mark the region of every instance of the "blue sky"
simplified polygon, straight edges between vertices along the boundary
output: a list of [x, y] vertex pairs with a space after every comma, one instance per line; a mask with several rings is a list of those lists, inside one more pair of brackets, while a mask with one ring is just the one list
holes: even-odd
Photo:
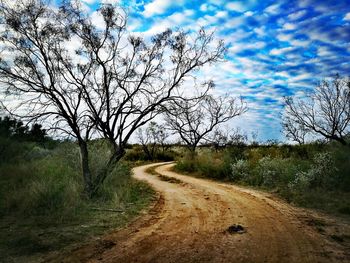
[[[338, 73], [345, 76], [350, 76], [350, 0], [312, 0], [260, 1], [256, 0], [234, 1], [209, 0], [205, 1], [165, 0], [119, 0], [120, 4], [126, 6], [130, 12], [128, 28], [131, 32], [141, 33], [147, 37], [166, 29], [179, 27], [191, 31], [203, 27], [209, 30], [216, 30], [217, 37], [223, 39], [228, 46], [227, 61], [210, 68], [203, 68], [202, 77], [214, 79], [218, 92], [229, 92], [233, 94], [240, 95], [248, 102], [249, 112], [240, 118], [233, 121], [229, 126], [238, 127], [247, 132], [258, 131], [260, 140], [275, 139], [283, 139], [281, 132], [280, 116], [283, 111], [283, 96], [297, 95], [314, 86], [321, 79]], [[85, 2], [93, 9], [100, 3], [94, 0], [86, 0]]]

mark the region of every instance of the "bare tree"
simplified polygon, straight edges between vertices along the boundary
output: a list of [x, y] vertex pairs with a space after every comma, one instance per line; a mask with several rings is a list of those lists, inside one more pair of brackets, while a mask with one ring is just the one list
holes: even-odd
[[[106, 167], [96, 178], [95, 185], [100, 185], [105, 179], [108, 174], [125, 153], [125, 147], [129, 139], [134, 132], [156, 116], [162, 111], [165, 104], [184, 97], [181, 87], [184, 81], [193, 79], [192, 73], [204, 65], [216, 62], [222, 59], [225, 49], [224, 44], [220, 40], [215, 46], [213, 33], [208, 34], [203, 30], [192, 36], [182, 31], [174, 32], [168, 30], [153, 37], [150, 42], [144, 41], [141, 37], [129, 36], [126, 41], [122, 42], [125, 26], [114, 6], [106, 5], [100, 10], [105, 22], [103, 34], [99, 33], [100, 29], [95, 28], [90, 19], [77, 15], [79, 11], [73, 6], [65, 7], [65, 15], [69, 17], [73, 33], [81, 39], [83, 44], [79, 50], [89, 58], [87, 63], [80, 65], [81, 71], [78, 78], [76, 73], [71, 75], [84, 93], [84, 98], [95, 121], [97, 130], [109, 141], [113, 149], [113, 153], [110, 158]], [[204, 96], [211, 82], [199, 84], [198, 89], [202, 91], [199, 96]]]
[[[27, 108], [34, 119], [49, 118], [53, 123], [55, 128], [66, 132], [76, 138], [81, 148], [82, 164], [87, 192], [92, 196], [125, 153], [125, 148], [130, 137], [136, 130], [151, 120], [163, 110], [166, 103], [183, 97], [182, 84], [193, 77], [192, 73], [204, 65], [220, 61], [225, 51], [224, 43], [220, 40], [215, 46], [213, 33], [208, 34], [203, 30], [191, 35], [182, 31], [173, 32], [169, 30], [155, 36], [148, 42], [139, 37], [126, 33], [126, 14], [119, 8], [109, 4], [102, 5], [98, 11], [103, 25], [95, 25], [89, 16], [80, 7], [78, 1], [66, 2], [58, 9], [41, 0], [18, 1], [14, 4], [8, 4], [3, 0], [0, 13], [6, 25], [6, 30], [1, 39], [3, 44], [13, 53], [9, 56], [2, 56], [0, 67], [1, 80], [11, 93], [25, 94], [20, 105]], [[88, 158], [87, 143], [92, 131], [106, 138], [111, 145], [112, 153], [105, 168], [93, 178], [88, 171]], [[202, 92], [201, 96], [206, 93], [209, 83], [193, 84]]]
[[157, 143], [161, 149], [161, 151], [164, 155], [164, 153], [171, 148], [171, 144], [169, 140], [169, 136], [171, 135], [166, 127], [165, 123], [160, 125], [158, 125], [158, 130], [156, 138], [157, 138]]
[[300, 144], [301, 145], [305, 144], [306, 135], [309, 133], [309, 130], [304, 126], [298, 123], [296, 123], [288, 116], [284, 116], [282, 120], [282, 123], [283, 131], [286, 137], [287, 138]]
[[137, 136], [139, 141], [141, 144], [145, 154], [146, 154], [149, 160], [154, 160], [157, 153], [161, 148], [163, 154], [166, 149], [166, 140], [168, 136], [167, 132], [164, 126], [165, 125], [160, 125], [153, 121], [151, 121], [146, 128], [139, 128], [137, 132]]
[[244, 132], [243, 132], [238, 128], [236, 128], [236, 129], [232, 131], [230, 135], [229, 144], [235, 146], [242, 146], [246, 145], [246, 144], [248, 140], [248, 135]]
[[192, 154], [194, 154], [199, 143], [208, 139], [209, 134], [219, 125], [235, 117], [244, 113], [247, 109], [245, 103], [240, 99], [233, 98], [228, 96], [219, 97], [215, 97], [211, 95], [207, 95], [202, 99], [195, 102], [180, 102], [169, 105], [166, 114], [166, 121], [169, 129], [176, 132], [180, 137]]
[[254, 130], [256, 131], [251, 131], [250, 135], [251, 139], [250, 145], [254, 146], [258, 146], [259, 144], [259, 139], [258, 141], [259, 134], [258, 130]]
[[286, 98], [285, 115], [288, 119], [285, 125], [288, 130], [294, 131], [300, 128], [305, 131], [309, 131], [314, 134], [320, 135], [325, 139], [337, 141], [344, 145], [347, 145], [346, 137], [349, 133], [350, 113], [350, 78], [341, 78], [338, 74], [331, 80], [324, 80], [317, 86], [313, 92], [306, 94], [304, 98]]
[[228, 128], [224, 129], [217, 127], [210, 133], [210, 134], [207, 139], [208, 142], [214, 147], [215, 151], [219, 151], [219, 150], [224, 148], [230, 144], [230, 132]]

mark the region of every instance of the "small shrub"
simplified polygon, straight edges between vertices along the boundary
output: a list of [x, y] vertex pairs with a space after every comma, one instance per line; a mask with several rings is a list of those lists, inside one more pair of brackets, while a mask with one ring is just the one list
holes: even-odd
[[128, 149], [124, 157], [122, 158], [126, 161], [134, 161], [132, 162], [139, 161], [143, 161], [147, 160], [147, 156], [145, 154], [143, 150], [140, 146], [135, 146], [131, 149]]
[[185, 156], [185, 157], [177, 161], [176, 166], [175, 168], [180, 172], [186, 172], [190, 173], [197, 172], [196, 167], [196, 160], [192, 158], [186, 158], [189, 156]]
[[280, 166], [279, 160], [275, 159], [271, 159], [270, 157], [263, 157], [263, 158], [259, 160], [257, 168], [259, 176], [260, 177], [261, 177], [262, 182], [261, 184], [268, 187], [274, 187], [279, 180], [279, 176], [281, 175], [282, 171], [281, 167]]
[[309, 188], [311, 183], [310, 178], [308, 174], [308, 172], [305, 172], [301, 171], [296, 174], [295, 179], [288, 184], [288, 186], [291, 190], [300, 191], [300, 192], [305, 191]]
[[156, 153], [155, 158], [156, 160], [163, 161], [173, 161], [177, 155], [176, 152], [172, 151], [173, 150], [169, 150], [167, 151], [163, 151], [165, 152], [161, 151]]
[[249, 176], [249, 172], [250, 168], [249, 163], [247, 160], [239, 159], [241, 160], [238, 160], [232, 164], [231, 165], [231, 170], [230, 179], [233, 181], [239, 181], [241, 180], [246, 181], [246, 180]]
[[336, 174], [337, 169], [334, 162], [333, 157], [328, 151], [323, 153], [319, 153], [314, 156], [313, 161], [311, 167], [308, 171], [304, 172], [302, 171], [297, 173], [295, 179], [289, 185], [289, 187], [295, 190], [305, 190], [308, 188], [320, 188], [329, 189], [334, 188], [335, 182], [337, 181]]

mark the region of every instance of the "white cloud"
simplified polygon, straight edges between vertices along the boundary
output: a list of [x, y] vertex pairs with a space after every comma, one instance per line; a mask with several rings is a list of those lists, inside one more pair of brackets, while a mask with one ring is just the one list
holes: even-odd
[[[191, 17], [192, 16], [196, 13], [192, 9], [188, 9], [182, 12], [178, 12], [174, 13], [168, 17], [162, 18], [159, 17], [155, 19], [155, 21], [150, 29], [142, 33], [146, 36], [152, 36], [154, 35], [162, 32], [169, 28], [173, 28], [177, 26], [179, 26], [185, 29], [186, 29], [186, 25], [187, 27], [191, 22], [191, 29], [196, 29], [193, 25], [193, 21]], [[206, 26], [206, 21], [203, 21], [200, 19], [196, 22], [199, 23], [203, 22], [198, 26]], [[215, 20], [216, 21], [216, 17], [213, 17]]]
[[273, 4], [275, 5], [272, 5], [268, 7], [264, 10], [266, 13], [273, 14], [277, 14], [279, 10], [279, 5], [277, 4]]
[[294, 47], [287, 47], [285, 48], [279, 48], [281, 49], [276, 48], [272, 49], [269, 53], [271, 55], [279, 55], [283, 54], [287, 52], [289, 52], [295, 49]]
[[189, 21], [189, 17], [193, 15], [194, 13], [194, 11], [192, 10], [185, 10], [183, 13], [179, 12], [175, 13], [168, 17], [168, 19], [177, 24], [177, 25], [182, 24], [183, 24]]
[[250, 11], [248, 11], [243, 14], [248, 17], [249, 17], [254, 15], [254, 12]]
[[297, 82], [299, 81], [309, 79], [314, 77], [309, 73], [303, 73], [305, 74], [300, 74], [294, 77], [290, 77], [290, 82]]
[[284, 34], [278, 34], [277, 37], [278, 40], [281, 41], [287, 42], [291, 41], [292, 37], [292, 35]]
[[240, 2], [230, 2], [232, 3], [228, 3], [226, 6], [227, 9], [231, 11], [242, 12], [246, 11], [246, 9], [242, 3]]
[[306, 10], [300, 10], [300, 11], [289, 14], [288, 17], [289, 20], [296, 20], [300, 18], [306, 14]]
[[328, 47], [322, 46], [320, 46], [319, 48], [318, 46], [317, 53], [319, 57], [328, 57], [334, 55], [332, 51], [330, 51]]
[[150, 17], [154, 15], [158, 15], [163, 13], [170, 7], [175, 3], [176, 5], [180, 5], [184, 2], [182, 0], [178, 0], [175, 2], [171, 0], [154, 0], [154, 1], [149, 3], [144, 6], [144, 10], [143, 15], [146, 17]]
[[[234, 28], [238, 28], [244, 24], [245, 22], [245, 17], [243, 16], [237, 16], [239, 17], [234, 17], [227, 20], [228, 21], [224, 24], [224, 28], [230, 28], [230, 29]], [[245, 31], [244, 33], [250, 33]], [[242, 29], [237, 29], [240, 30]]]
[[266, 35], [265, 28], [263, 25], [262, 27], [258, 28], [256, 28], [253, 30], [257, 35], [262, 36]]
[[283, 25], [283, 29], [286, 30], [294, 30], [296, 27], [296, 25], [291, 23], [286, 23]]
[[228, 50], [229, 53], [234, 54], [238, 53], [244, 50], [252, 50], [261, 49], [265, 47], [267, 43], [260, 41], [252, 43], [234, 43]]
[[216, 10], [216, 7], [210, 4], [204, 3], [206, 4], [202, 4], [200, 7], [200, 11], [205, 12], [212, 11]]
[[[100, 1], [101, 3], [108, 4], [119, 4], [120, 0], [104, 0]], [[87, 0], [90, 1], [97, 1], [95, 0]]]
[[310, 45], [310, 41], [308, 40], [302, 40], [294, 39], [296, 40], [291, 40], [290, 43], [292, 46], [301, 47], [308, 47]]
[[96, 11], [92, 13], [91, 18], [92, 24], [98, 28], [99, 29], [103, 29], [105, 27], [105, 23], [103, 18], [101, 14], [98, 12]]
[[141, 25], [142, 27], [142, 21], [140, 19], [136, 18], [129, 18], [128, 21], [127, 26], [127, 30], [131, 32], [137, 30]]
[[228, 16], [228, 12], [226, 11], [221, 11], [217, 12], [215, 16], [218, 18], [224, 18]]
[[200, 7], [200, 11], [204, 12], [208, 11], [208, 5], [206, 4], [202, 4]]
[[94, 4], [97, 0], [81, 0], [81, 2], [83, 2], [90, 5], [90, 4]]
[[343, 20], [348, 21], [350, 21], [350, 12], [346, 14]]
[[285, 71], [282, 71], [278, 72], [274, 75], [286, 78], [289, 78], [290, 76], [291, 75], [287, 72]]

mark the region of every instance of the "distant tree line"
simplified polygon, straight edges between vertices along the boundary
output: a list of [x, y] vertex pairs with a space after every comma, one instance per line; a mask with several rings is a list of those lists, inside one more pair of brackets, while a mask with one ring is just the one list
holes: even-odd
[[47, 130], [43, 129], [41, 124], [35, 123], [30, 127], [26, 125], [21, 121], [16, 119], [7, 116], [3, 117], [0, 117], [0, 137], [11, 138], [20, 141], [31, 141], [35, 142], [42, 143], [49, 139], [47, 135]]

